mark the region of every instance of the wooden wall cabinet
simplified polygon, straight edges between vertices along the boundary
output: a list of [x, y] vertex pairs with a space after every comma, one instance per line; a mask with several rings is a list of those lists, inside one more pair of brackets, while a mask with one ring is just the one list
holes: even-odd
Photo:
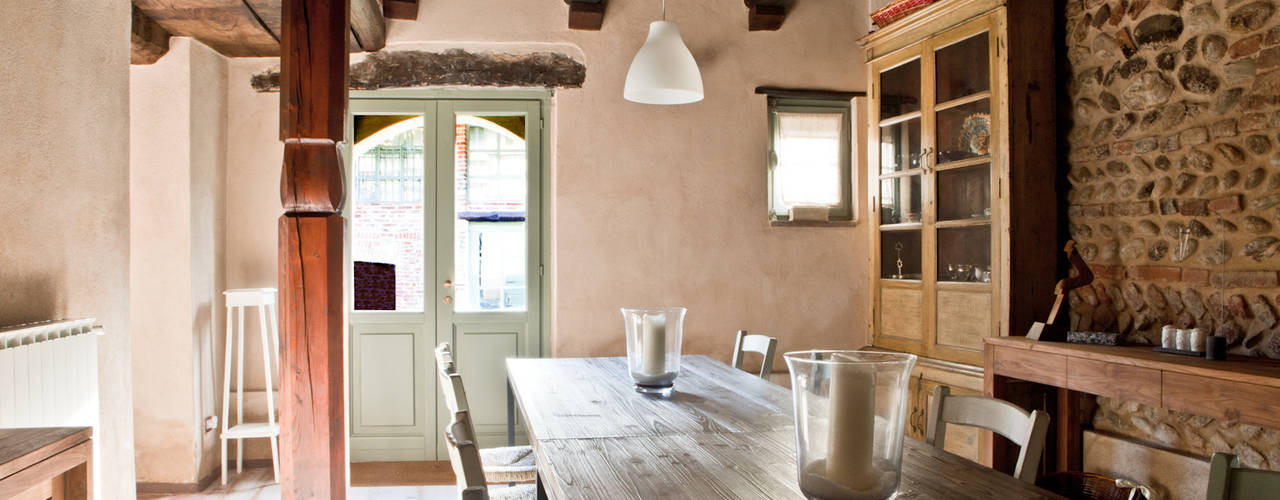
[[984, 337], [1023, 335], [1035, 319], [1044, 319], [1051, 304], [1059, 250], [1056, 186], [1055, 78], [1052, 10], [1035, 2], [1009, 2], [994, 0], [943, 0], [866, 37], [870, 99], [868, 141], [869, 212], [874, 234], [871, 313], [874, 346], [981, 368]]

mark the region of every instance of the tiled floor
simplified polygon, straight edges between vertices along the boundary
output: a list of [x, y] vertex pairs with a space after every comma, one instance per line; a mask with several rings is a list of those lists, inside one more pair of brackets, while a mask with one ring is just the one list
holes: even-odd
[[[139, 499], [151, 500], [168, 499], [270, 500], [280, 498], [279, 485], [273, 481], [271, 468], [251, 468], [238, 475], [234, 474], [228, 478], [228, 484], [224, 487], [217, 481], [205, 491], [198, 494], [176, 495], [140, 495]], [[452, 485], [433, 485], [431, 486], [360, 486], [352, 487], [348, 498], [355, 500], [451, 500], [458, 498], [456, 487]]]

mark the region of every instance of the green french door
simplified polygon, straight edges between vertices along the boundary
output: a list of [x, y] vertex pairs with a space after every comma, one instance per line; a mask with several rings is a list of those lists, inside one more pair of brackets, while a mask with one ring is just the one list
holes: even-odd
[[541, 351], [541, 183], [542, 133], [541, 100], [469, 100], [352, 98], [349, 128], [347, 224], [348, 264], [350, 423], [352, 461], [446, 460], [440, 436], [448, 417], [438, 396], [433, 347], [444, 341], [452, 343], [459, 372], [463, 375], [479, 439], [484, 447], [506, 444], [506, 357], [537, 357]]

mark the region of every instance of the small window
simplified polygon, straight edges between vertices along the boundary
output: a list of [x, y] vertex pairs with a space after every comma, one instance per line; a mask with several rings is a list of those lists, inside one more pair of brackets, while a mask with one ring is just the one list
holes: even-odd
[[847, 100], [824, 100], [769, 97], [769, 121], [770, 129], [769, 160], [770, 215], [771, 221], [817, 221], [852, 221], [851, 192], [851, 102]]

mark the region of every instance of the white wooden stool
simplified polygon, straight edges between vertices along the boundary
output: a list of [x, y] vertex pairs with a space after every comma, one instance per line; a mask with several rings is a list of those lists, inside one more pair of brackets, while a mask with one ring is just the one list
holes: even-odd
[[[243, 453], [244, 449], [243, 439], [256, 438], [269, 438], [275, 479], [279, 477], [278, 446], [279, 426], [276, 422], [272, 384], [271, 352], [275, 354], [276, 368], [280, 367], [277, 318], [275, 306], [277, 289], [271, 288], [255, 288], [251, 289], [231, 289], [224, 292], [227, 311], [225, 360], [221, 428], [221, 483], [226, 486], [227, 472], [227, 441], [233, 439], [237, 440], [236, 473], [242, 472]], [[267, 408], [267, 422], [244, 423], [244, 324], [245, 308], [258, 306], [262, 348]], [[237, 386], [237, 423], [229, 428], [230, 383], [233, 347], [233, 339], [236, 340], [238, 360], [236, 374]], [[232, 310], [238, 311], [238, 328], [232, 329]]]

